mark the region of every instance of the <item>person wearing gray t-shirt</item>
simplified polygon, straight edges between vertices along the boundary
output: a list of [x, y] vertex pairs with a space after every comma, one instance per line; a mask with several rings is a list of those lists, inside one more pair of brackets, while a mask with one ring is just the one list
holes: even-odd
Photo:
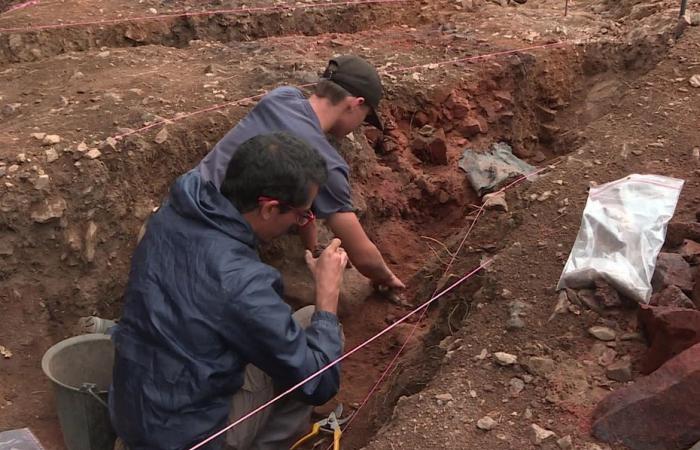
[[[280, 131], [289, 132], [305, 140], [319, 151], [326, 162], [329, 175], [327, 183], [321, 189], [313, 204], [313, 211], [317, 217], [324, 219], [331, 230], [342, 242], [352, 264], [376, 286], [397, 289], [406, 288], [401, 280], [389, 269], [377, 248], [369, 239], [356, 216], [352, 205], [349, 181], [349, 168], [346, 162], [326, 138], [326, 134], [341, 138], [360, 126], [365, 121], [381, 129], [382, 125], [376, 111], [383, 94], [383, 89], [377, 70], [365, 60], [351, 54], [332, 59], [310, 98], [306, 98], [299, 89], [292, 87], [280, 87], [270, 92], [231, 130], [223, 137], [200, 163], [198, 169], [204, 182], [212, 182], [217, 188], [221, 187], [229, 161], [239, 145], [256, 135]], [[299, 229], [304, 246], [313, 252], [317, 245], [316, 228], [312, 225]]]

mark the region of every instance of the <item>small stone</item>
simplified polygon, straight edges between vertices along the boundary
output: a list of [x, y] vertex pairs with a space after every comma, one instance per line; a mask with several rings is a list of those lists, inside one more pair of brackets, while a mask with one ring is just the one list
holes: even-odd
[[98, 149], [94, 148], [85, 153], [85, 156], [89, 159], [93, 160], [100, 157], [102, 153], [98, 150]]
[[616, 332], [609, 327], [601, 326], [593, 326], [588, 329], [588, 332], [597, 339], [604, 341], [611, 341], [615, 340], [616, 336]]
[[512, 396], [518, 396], [524, 389], [525, 385], [524, 381], [518, 378], [512, 378], [509, 382], [509, 391]]
[[508, 206], [506, 200], [505, 192], [497, 192], [484, 195], [483, 200], [482, 198], [484, 208], [490, 210], [495, 210], [499, 211], [508, 212]]
[[30, 136], [35, 139], [38, 140], [43, 141], [46, 136], [46, 133], [32, 133]]
[[538, 201], [543, 202], [547, 200], [552, 196], [552, 192], [550, 191], [545, 191], [536, 198], [537, 200]]
[[497, 424], [497, 423], [494, 419], [489, 416], [486, 416], [478, 420], [476, 426], [480, 429], [486, 431], [492, 430]]
[[19, 170], [19, 166], [16, 164], [12, 164], [7, 168], [7, 172], [10, 174], [12, 174], [18, 171]]
[[696, 264], [700, 259], [700, 243], [693, 241], [694, 240], [685, 239], [679, 251], [679, 252], [686, 260], [692, 264]]
[[108, 51], [103, 51], [101, 52], [100, 52], [96, 55], [100, 58], [105, 58], [109, 56], [110, 54], [110, 52]]
[[454, 400], [453, 396], [449, 393], [444, 393], [446, 394], [439, 394], [435, 395], [435, 399], [441, 401], [446, 402], [450, 401], [454, 401]]
[[533, 423], [531, 426], [532, 434], [532, 442], [536, 445], [540, 445], [549, 439], [555, 436], [555, 434], [553, 431], [545, 429]]
[[551, 315], [548, 320], [550, 321], [554, 319], [556, 315], [565, 314], [569, 309], [570, 302], [566, 291], [563, 290], [559, 292], [558, 297], [557, 303]]
[[167, 129], [168, 128], [162, 128], [156, 136], [154, 140], [157, 144], [162, 144], [168, 140], [169, 136]]
[[533, 414], [531, 409], [527, 407], [523, 415], [524, 419], [529, 420], [533, 417]]
[[57, 144], [61, 142], [61, 140], [60, 136], [56, 135], [46, 135], [43, 139], [43, 141], [42, 141], [44, 145], [53, 145]]
[[50, 180], [48, 175], [44, 174], [41, 174], [37, 179], [34, 184], [35, 189], [40, 190], [46, 189], [49, 185]]
[[699, 88], [700, 88], [700, 74], [690, 76], [689, 83], [692, 87]]
[[17, 153], [16, 160], [17, 162], [22, 163], [27, 162], [27, 157], [25, 153], [19, 153], [18, 155]]
[[565, 450], [571, 449], [573, 448], [572, 439], [570, 435], [569, 435], [557, 440], [557, 445], [560, 449]]
[[86, 143], [85, 142], [81, 142], [77, 147], [77, 151], [83, 153], [87, 151], [88, 149], [88, 147]]
[[555, 367], [555, 364], [553, 359], [545, 357], [538, 357], [534, 356], [529, 358], [529, 359], [525, 365], [526, 369], [533, 375], [545, 377], [554, 371]]
[[622, 304], [620, 297], [618, 293], [610, 284], [603, 280], [597, 279], [595, 282], [595, 287], [594, 298], [601, 304], [607, 308], [612, 308], [621, 306]]
[[149, 8], [148, 12], [152, 14], [156, 14], [159, 12], [154, 8]]
[[495, 352], [494, 356], [498, 364], [502, 366], [507, 366], [515, 364], [517, 361], [517, 356], [508, 353], [502, 352]]
[[526, 325], [522, 318], [518, 316], [511, 316], [507, 322], [506, 325], [506, 329], [510, 331], [513, 331], [525, 328]]
[[58, 154], [54, 148], [49, 148], [51, 149], [46, 150], [45, 154], [48, 163], [51, 163], [57, 160], [59, 156], [58, 155]]
[[627, 382], [632, 380], [631, 363], [627, 360], [620, 360], [609, 365], [606, 369], [606, 375], [609, 379], [620, 382]]

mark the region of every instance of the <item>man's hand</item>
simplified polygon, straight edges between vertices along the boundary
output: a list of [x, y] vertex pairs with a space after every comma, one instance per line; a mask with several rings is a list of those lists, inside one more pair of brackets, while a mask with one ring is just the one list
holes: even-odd
[[314, 258], [311, 252], [307, 250], [305, 256], [307, 264], [314, 277], [316, 286], [316, 309], [320, 311], [325, 311], [337, 314], [337, 305], [344, 272], [348, 259], [346, 252], [341, 246], [341, 241], [338, 239], [333, 239], [326, 249], [324, 250], [318, 258]]

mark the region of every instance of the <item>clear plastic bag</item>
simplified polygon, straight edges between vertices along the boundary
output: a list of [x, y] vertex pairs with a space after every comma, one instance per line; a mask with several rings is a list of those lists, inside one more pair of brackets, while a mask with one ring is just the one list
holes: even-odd
[[622, 294], [641, 303], [648, 303], [652, 294], [651, 281], [658, 254], [665, 240], [667, 224], [673, 215], [684, 181], [663, 176], [634, 174], [624, 178], [590, 189], [579, 232], [556, 289], [571, 288], [578, 289], [591, 286], [595, 280], [601, 278], [609, 283]]

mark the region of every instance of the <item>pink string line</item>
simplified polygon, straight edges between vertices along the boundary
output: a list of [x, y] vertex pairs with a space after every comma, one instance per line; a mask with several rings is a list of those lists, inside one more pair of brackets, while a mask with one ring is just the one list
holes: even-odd
[[[434, 63], [429, 63], [386, 71], [389, 74], [418, 69], [450, 64], [506, 55], [518, 53], [526, 51], [566, 45], [571, 45], [570, 42], [561, 41], [555, 43], [539, 45], [510, 50], [467, 57], [450, 59]], [[178, 115], [170, 119], [166, 119], [155, 122], [151, 124], [122, 134], [113, 136], [114, 139], [120, 140], [130, 135], [142, 133], [150, 129], [164, 124], [173, 123], [200, 114], [259, 99], [267, 93], [267, 92], [229, 102], [215, 105], [199, 110], [194, 111], [190, 113]], [[296, 87], [301, 88], [313, 86], [314, 82]]]
[[[395, 365], [401, 354], [414, 334], [421, 322], [427, 312], [426, 307], [404, 342], [368, 393], [345, 425], [342, 431], [343, 433], [347, 430], [358, 415], [360, 411], [368, 402], [385, 378], [391, 376], [398, 366]], [[485, 210], [483, 206], [478, 207], [478, 211], [471, 224], [453, 255], [451, 260], [443, 276], [447, 274], [460, 251], [478, 220]], [[519, 183], [549, 168], [546, 166], [528, 174], [524, 175], [494, 193], [502, 193]], [[333, 446], [331, 442], [327, 450]]]
[[309, 381], [315, 378], [385, 334], [418, 312], [427, 307], [471, 277], [491, 263], [492, 259], [489, 259], [473, 270], [465, 275], [440, 293], [416, 308], [392, 324], [332, 362], [280, 394], [232, 423], [188, 450], [195, 450], [205, 445], [211, 441], [259, 412], [290, 393]]
[[326, 8], [340, 6], [345, 6], [377, 4], [400, 3], [410, 1], [408, 0], [357, 0], [353, 1], [349, 1], [329, 3], [317, 3], [305, 5], [294, 5], [288, 4], [275, 6], [259, 7], [251, 7], [231, 9], [224, 9], [205, 11], [188, 12], [184, 11], [174, 13], [149, 16], [141, 16], [130, 18], [122, 18], [93, 21], [73, 22], [32, 26], [8, 28], [0, 28], [0, 32], [27, 32], [54, 29], [61, 29], [71, 27], [81, 27], [85, 26], [114, 24], [134, 22], [155, 21], [183, 17], [209, 16], [219, 14], [225, 14], [232, 15], [245, 14], [253, 12], [300, 10], [319, 8]]
[[1, 13], [0, 12], [0, 16], [4, 15], [11, 12], [27, 8], [28, 7], [36, 5], [40, 3], [40, 0], [30, 0], [23, 3], [18, 4], [11, 7], [5, 11]]

